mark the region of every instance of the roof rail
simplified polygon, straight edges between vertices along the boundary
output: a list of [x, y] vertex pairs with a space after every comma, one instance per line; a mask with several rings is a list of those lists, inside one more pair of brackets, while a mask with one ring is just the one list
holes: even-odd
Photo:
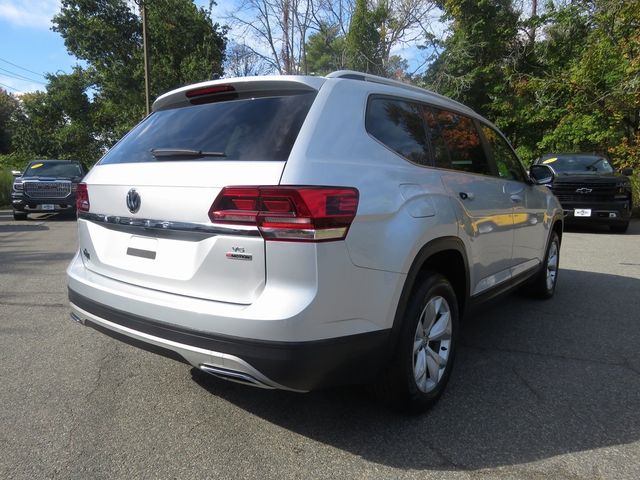
[[339, 70], [326, 75], [326, 78], [338, 78], [364, 81], [386, 85], [400, 88], [422, 94], [427, 93], [433, 96], [440, 98], [449, 102], [453, 102], [466, 110], [471, 110], [470, 108], [463, 104], [443, 95], [416, 86], [391, 79], [355, 71], [347, 70]]

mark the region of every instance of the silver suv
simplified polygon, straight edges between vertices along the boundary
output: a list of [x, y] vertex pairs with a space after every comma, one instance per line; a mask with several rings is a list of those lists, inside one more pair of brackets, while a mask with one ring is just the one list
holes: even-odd
[[219, 80], [185, 87], [163, 95], [155, 103], [152, 112], [101, 159], [77, 189], [79, 250], [68, 269], [68, 287], [73, 319], [126, 342], [181, 360], [218, 377], [260, 387], [304, 391], [345, 383], [374, 383], [384, 399], [407, 410], [422, 411], [438, 399], [451, 372], [462, 317], [476, 304], [528, 281], [526, 289], [542, 298], [552, 297], [556, 284], [563, 219], [560, 204], [545, 185], [553, 181], [553, 170], [542, 164], [527, 172], [504, 137], [492, 124], [463, 105], [422, 89], [357, 72], [339, 71], [325, 77], [279, 76]]

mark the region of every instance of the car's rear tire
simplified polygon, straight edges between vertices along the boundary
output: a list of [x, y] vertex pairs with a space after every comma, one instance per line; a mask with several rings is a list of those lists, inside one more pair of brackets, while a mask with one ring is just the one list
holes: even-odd
[[542, 267], [532, 282], [524, 287], [533, 297], [541, 299], [549, 299], [554, 295], [556, 287], [559, 268], [560, 250], [560, 241], [557, 232], [552, 232], [550, 237]]
[[623, 224], [610, 225], [610, 231], [614, 233], [626, 233], [628, 229], [629, 225], [629, 222], [627, 222]]
[[25, 212], [21, 212], [13, 210], [13, 217], [15, 221], [22, 221], [27, 219], [27, 213]]
[[429, 271], [422, 275], [409, 300], [401, 328], [393, 359], [375, 388], [377, 394], [384, 402], [408, 413], [420, 413], [431, 407], [438, 399], [443, 392], [450, 375], [455, 357], [459, 322], [459, 315], [456, 295], [449, 281], [439, 273]]

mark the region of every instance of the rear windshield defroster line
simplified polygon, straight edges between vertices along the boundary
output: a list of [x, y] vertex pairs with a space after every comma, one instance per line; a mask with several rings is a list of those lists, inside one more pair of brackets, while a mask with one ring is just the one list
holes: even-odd
[[[315, 98], [316, 91], [302, 94], [251, 98], [197, 105], [191, 105], [155, 112], [140, 123], [105, 155], [99, 164], [154, 162], [159, 160], [151, 151], [176, 150], [202, 152], [223, 152], [224, 156], [206, 155], [197, 158], [198, 161], [286, 161], [308, 112]], [[185, 161], [184, 157], [175, 160]], [[167, 161], [167, 157], [160, 160]]]

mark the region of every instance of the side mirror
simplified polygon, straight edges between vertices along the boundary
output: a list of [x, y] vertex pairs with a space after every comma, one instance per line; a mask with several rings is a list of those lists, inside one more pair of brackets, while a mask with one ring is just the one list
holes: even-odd
[[624, 176], [631, 176], [633, 173], [633, 169], [628, 167], [626, 168], [621, 169], [620, 173]]
[[530, 167], [529, 171], [529, 175], [533, 182], [538, 185], [545, 185], [549, 186], [553, 181], [556, 175], [554, 170], [550, 166], [542, 164], [535, 164]]
[[22, 176], [22, 172], [18, 170], [12, 170], [11, 172], [14, 178], [15, 177], [20, 177]]

